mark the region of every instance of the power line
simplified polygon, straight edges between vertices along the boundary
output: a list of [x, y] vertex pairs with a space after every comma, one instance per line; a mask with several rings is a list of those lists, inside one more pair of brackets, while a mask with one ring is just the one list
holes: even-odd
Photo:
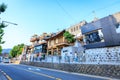
[[113, 6], [117, 4], [120, 4], [120, 0], [119, 0], [115, 2], [106, 6], [96, 9], [95, 11], [98, 11], [106, 9]]
[[[120, 4], [120, 0], [119, 0], [115, 2], [106, 6], [93, 10], [90, 12], [88, 13], [90, 14], [84, 15], [86, 16], [82, 17], [82, 18], [84, 21], [86, 17], [87, 18], [91, 16], [91, 14], [94, 14], [94, 17], [97, 15], [94, 13], [102, 10], [104, 10], [117, 4]], [[76, 21], [65, 9], [60, 3], [58, 0], [56, 0], [56, 1], [58, 5], [70, 18], [76, 22]]]
[[56, 0], [57, 3], [60, 8], [72, 19], [70, 20], [74, 20], [76, 23], [76, 21], [65, 9], [60, 3], [58, 0]]
[[107, 8], [117, 5], [115, 4], [120, 4], [120, 1], [119, 0], [115, 2], [106, 6], [96, 9], [90, 12], [88, 13], [90, 14], [83, 16], [85, 17], [81, 17], [84, 19], [87, 18], [91, 16], [91, 14], [94, 14], [94, 18], [96, 15], [95, 13], [100, 11], [103, 10], [107, 9]]

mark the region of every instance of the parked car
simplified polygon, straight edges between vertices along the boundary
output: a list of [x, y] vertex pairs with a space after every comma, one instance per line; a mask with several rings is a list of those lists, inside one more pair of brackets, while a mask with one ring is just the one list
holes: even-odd
[[8, 58], [4, 58], [3, 61], [5, 63], [9, 63], [10, 61], [10, 59]]

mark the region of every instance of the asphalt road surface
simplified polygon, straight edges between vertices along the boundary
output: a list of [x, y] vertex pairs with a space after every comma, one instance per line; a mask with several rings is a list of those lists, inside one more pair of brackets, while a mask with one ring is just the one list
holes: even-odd
[[10, 78], [9, 80], [111, 80], [109, 79], [100, 77], [87, 75], [79, 74], [72, 73], [68, 72], [60, 71], [51, 69], [43, 68], [36, 67], [24, 65], [8, 64], [0, 63], [0, 69], [6, 73]]

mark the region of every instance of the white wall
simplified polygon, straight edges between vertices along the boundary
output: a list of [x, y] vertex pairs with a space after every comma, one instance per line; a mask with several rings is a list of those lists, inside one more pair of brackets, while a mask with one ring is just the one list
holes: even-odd
[[4, 59], [2, 58], [4, 57], [0, 56], [0, 62]]

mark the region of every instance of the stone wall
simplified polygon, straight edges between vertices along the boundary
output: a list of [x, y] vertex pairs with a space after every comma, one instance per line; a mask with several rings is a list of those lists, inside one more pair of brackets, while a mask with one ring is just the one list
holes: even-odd
[[112, 47], [98, 48], [90, 49], [86, 49], [84, 55], [86, 60], [84, 60], [86, 61], [82, 63], [91, 64], [107, 64], [116, 65], [120, 65], [120, 46], [115, 46], [117, 47]]
[[96, 75], [103, 76], [107, 77], [116, 78], [120, 79], [120, 65], [100, 65], [86, 64], [71, 64], [59, 63], [61, 64], [57, 63], [53, 63], [39, 62], [21, 62], [21, 64], [30, 65], [40, 67], [50, 68], [55, 69], [66, 71], [73, 72], [81, 73], [85, 74]]
[[[61, 63], [65, 63], [70, 62], [71, 63], [86, 64], [97, 64], [104, 65], [102, 64], [111, 65], [120, 65], [120, 46], [117, 46], [113, 47], [107, 47], [101, 48], [87, 49], [83, 52], [79, 53], [78, 52], [77, 59], [78, 60], [75, 60], [74, 56], [66, 55], [68, 56], [62, 55], [62, 56], [60, 60], [59, 61], [59, 56], [46, 56], [46, 60], [44, 62], [59, 63], [60, 62]], [[68, 57], [67, 58], [69, 57], [70, 60], [68, 61], [66, 60], [69, 60], [64, 57]], [[71, 55], [75, 55], [73, 52]]]

